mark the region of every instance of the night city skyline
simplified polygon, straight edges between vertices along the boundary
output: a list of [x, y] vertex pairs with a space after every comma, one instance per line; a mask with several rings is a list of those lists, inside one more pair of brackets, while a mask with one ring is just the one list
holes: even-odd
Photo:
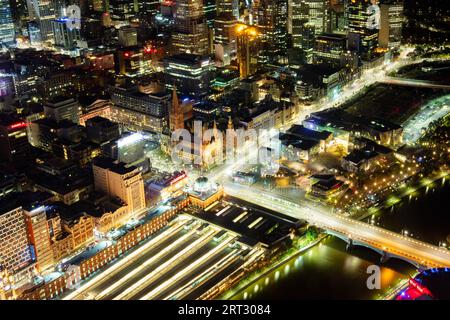
[[[145, 300], [176, 300], [171, 312], [181, 317], [217, 318], [221, 316], [277, 317], [276, 300], [450, 300], [450, 217], [447, 210], [450, 192], [450, 7], [441, 0], [0, 0], [0, 300]], [[224, 303], [218, 310], [205, 300], [218, 300]]]

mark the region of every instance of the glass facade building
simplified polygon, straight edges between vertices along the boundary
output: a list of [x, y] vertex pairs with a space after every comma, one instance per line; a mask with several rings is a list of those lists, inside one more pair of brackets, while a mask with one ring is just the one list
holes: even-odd
[[9, 0], [0, 0], [0, 41], [2, 45], [10, 46], [15, 44], [15, 31], [12, 17], [10, 4]]

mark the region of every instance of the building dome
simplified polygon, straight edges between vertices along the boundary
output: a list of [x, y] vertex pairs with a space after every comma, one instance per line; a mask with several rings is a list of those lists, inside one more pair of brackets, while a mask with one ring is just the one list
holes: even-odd
[[200, 193], [204, 193], [210, 190], [211, 188], [211, 184], [208, 179], [208, 178], [203, 176], [198, 178], [197, 178], [195, 182], [193, 187], [194, 191]]

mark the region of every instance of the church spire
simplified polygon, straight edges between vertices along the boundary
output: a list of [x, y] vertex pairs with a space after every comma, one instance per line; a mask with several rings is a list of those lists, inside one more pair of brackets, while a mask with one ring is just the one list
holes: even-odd
[[232, 130], [234, 129], [233, 122], [231, 116], [229, 116], [228, 123], [228, 129]]
[[170, 131], [174, 131], [178, 129], [184, 129], [184, 116], [182, 108], [180, 105], [177, 93], [176, 87], [174, 84], [173, 88], [172, 97], [172, 104], [171, 109], [169, 115], [169, 119]]
[[213, 134], [215, 139], [217, 139], [218, 135], [218, 132], [216, 119], [214, 119], [213, 122]]
[[173, 87], [172, 98], [172, 110], [173, 112], [177, 112], [179, 109], [179, 102], [177, 93], [175, 84]]

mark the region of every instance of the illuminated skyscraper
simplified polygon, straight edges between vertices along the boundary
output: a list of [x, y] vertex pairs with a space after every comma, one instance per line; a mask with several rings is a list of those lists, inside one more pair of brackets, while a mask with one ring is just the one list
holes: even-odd
[[323, 33], [326, 29], [327, 15], [327, 4], [326, 0], [289, 0], [288, 30], [292, 37], [292, 44], [293, 48], [298, 48], [303, 50], [304, 55], [306, 62], [312, 63], [314, 42], [315, 36]]
[[287, 0], [260, 0], [257, 8], [256, 9], [256, 22], [258, 27], [261, 32], [262, 48], [260, 60], [261, 63], [274, 63], [283, 62], [283, 58], [286, 56], [287, 44]]
[[128, 207], [129, 213], [136, 213], [144, 208], [145, 208], [145, 200], [143, 178], [137, 167], [131, 166], [127, 166], [123, 163], [109, 158], [98, 158], [94, 160], [92, 168], [94, 179], [95, 189], [107, 195], [111, 198], [117, 198], [123, 201]]
[[372, 57], [375, 49], [378, 45], [378, 34], [380, 26], [380, 10], [377, 0], [351, 0], [347, 2], [346, 12], [348, 23], [348, 45], [350, 49], [358, 52], [363, 60], [370, 60]]
[[54, 41], [55, 46], [64, 50], [74, 50], [77, 45], [77, 41], [81, 39], [80, 29], [76, 28], [69, 28], [67, 22], [67, 17], [62, 18], [58, 19], [52, 21]]
[[403, 1], [399, 0], [394, 0], [388, 3], [382, 3], [380, 6], [380, 10], [381, 14], [380, 18], [380, 22], [379, 43], [381, 47], [386, 48], [399, 47], [402, 37], [402, 27], [404, 19], [403, 12]]
[[204, 0], [204, 14], [206, 18], [207, 23], [210, 28], [212, 28], [214, 23], [214, 20], [217, 14], [217, 7], [216, 0]]
[[256, 73], [258, 65], [258, 57], [260, 52], [261, 42], [261, 35], [258, 30], [254, 27], [243, 25], [238, 25], [236, 30], [237, 52], [237, 59], [241, 78], [245, 78], [255, 73]]
[[345, 4], [346, 0], [330, 0], [330, 6], [328, 10], [328, 23], [326, 32], [331, 33], [339, 33], [343, 34], [346, 33], [346, 29], [345, 8]]
[[138, 0], [109, 0], [109, 10], [112, 20], [118, 22], [127, 22], [136, 15], [139, 9]]
[[239, 16], [239, 0], [217, 0], [217, 15], [227, 14], [231, 15], [238, 20]]
[[309, 9], [309, 14], [308, 12], [309, 18], [308, 23], [314, 25], [316, 35], [320, 34], [326, 31], [326, 27], [328, 18], [328, 13], [327, 0], [304, 0]]
[[160, 1], [158, 0], [142, 0], [138, 2], [139, 12], [139, 13], [153, 16], [154, 15], [159, 11], [159, 7]]
[[53, 35], [52, 22], [56, 17], [55, 12], [55, 8], [54, 3], [50, 0], [27, 0], [28, 12], [30, 19], [37, 22], [40, 30], [41, 36], [41, 41], [53, 41]]
[[17, 117], [0, 113], [0, 162], [16, 162], [24, 160], [29, 156], [30, 146], [28, 143], [27, 132], [27, 124]]
[[10, 4], [9, 0], [0, 0], [0, 40], [1, 44], [8, 46], [14, 45], [15, 41], [15, 31], [12, 17], [11, 12]]
[[[28, 238], [23, 209], [20, 205], [15, 206], [13, 202], [10, 206], [6, 205], [0, 209], [0, 226], [3, 226], [0, 230], [0, 270], [5, 270], [14, 275], [20, 273], [32, 263], [32, 258], [28, 241]], [[23, 278], [23, 275], [18, 277]]]
[[213, 80], [214, 62], [208, 56], [204, 56], [182, 53], [164, 58], [164, 71], [166, 86], [172, 90], [174, 85], [181, 95], [197, 99], [206, 96], [209, 92], [212, 80]]
[[302, 48], [302, 33], [305, 25], [308, 21], [309, 17], [309, 8], [307, 4], [303, 1], [297, 0], [289, 0], [288, 17], [288, 31], [292, 36], [292, 44], [294, 48]]
[[175, 30], [172, 35], [172, 43], [175, 53], [186, 53], [202, 55], [209, 54], [209, 48], [208, 29], [204, 13], [203, 4], [203, 0], [180, 0], [176, 2], [175, 23]]
[[26, 224], [29, 242], [32, 246], [32, 253], [34, 254], [38, 269], [41, 271], [46, 269], [52, 266], [54, 261], [50, 238], [49, 228], [48, 227], [45, 206], [34, 207], [32, 205], [24, 209], [25, 224]]
[[[326, 29], [328, 18], [328, 11], [327, 0], [288, 0], [288, 30], [294, 38], [299, 36], [302, 32], [301, 27], [306, 23], [314, 26], [315, 33], [318, 35], [326, 31]], [[295, 44], [295, 38], [294, 41]]]
[[215, 52], [216, 64], [222, 66], [229, 65], [236, 54], [236, 29], [237, 21], [234, 16], [229, 13], [222, 13], [216, 17], [214, 23], [214, 44]]

